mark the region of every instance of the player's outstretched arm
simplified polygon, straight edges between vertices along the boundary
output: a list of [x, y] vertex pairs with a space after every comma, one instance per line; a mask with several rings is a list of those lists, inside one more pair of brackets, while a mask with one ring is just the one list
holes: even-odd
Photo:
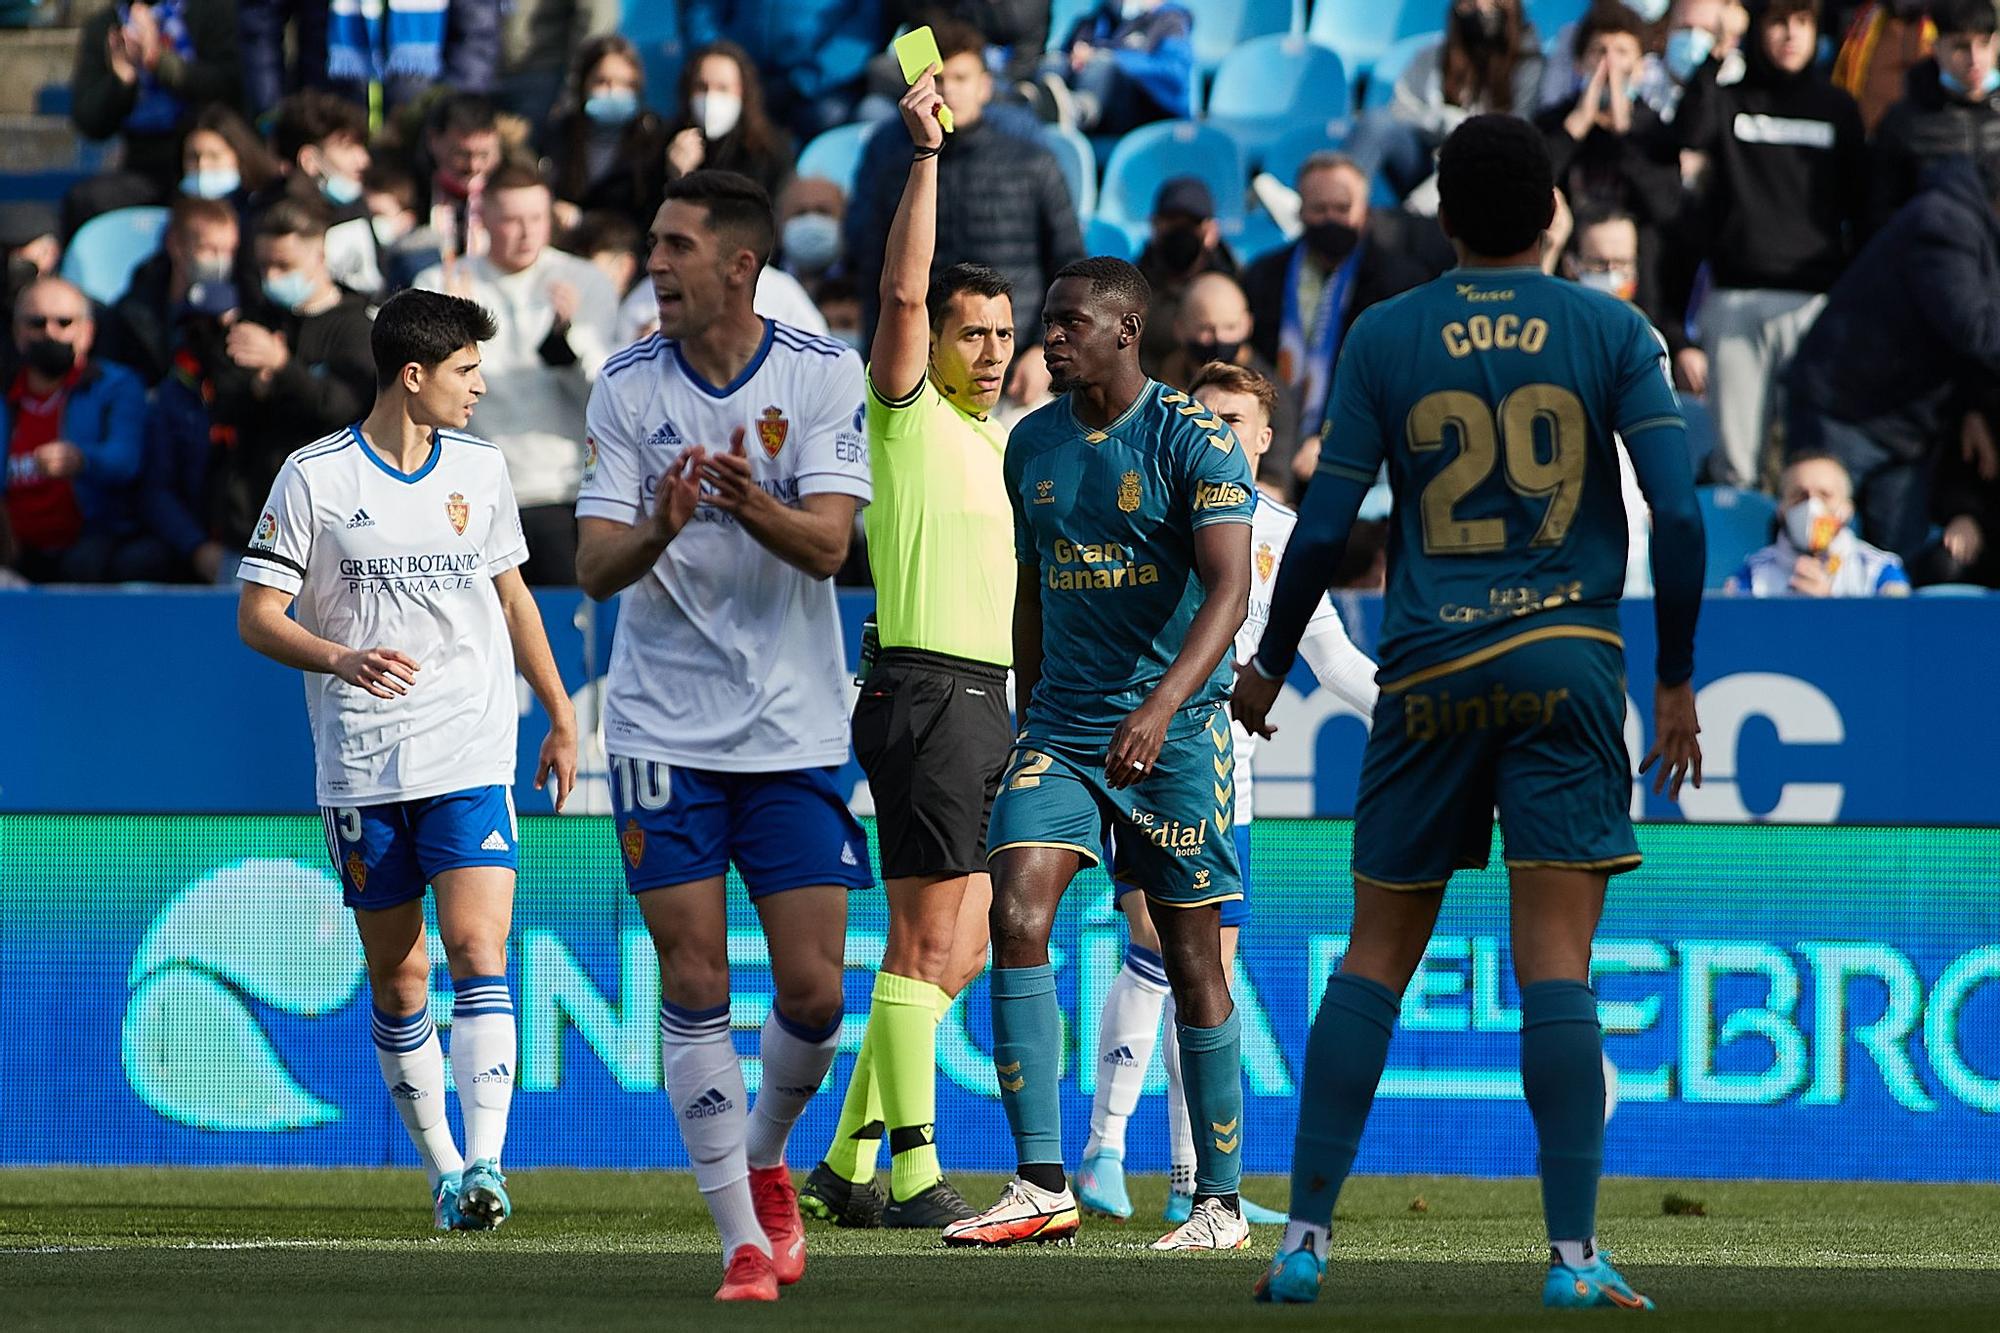
[[684, 450], [659, 480], [653, 509], [633, 524], [599, 517], [581, 517], [578, 522], [577, 574], [579, 585], [593, 598], [604, 601], [632, 584], [654, 566], [669, 544], [691, 517], [700, 500], [700, 470], [707, 452], [699, 445]]
[[745, 531], [779, 558], [817, 579], [831, 578], [845, 562], [851, 540], [856, 502], [852, 495], [828, 492], [802, 495], [797, 508], [784, 504], [756, 483], [745, 448], [745, 430], [738, 426], [732, 433], [729, 452], [708, 455], [701, 465], [700, 480], [710, 488], [707, 500], [718, 508], [735, 515]]
[[869, 374], [876, 396], [890, 403], [901, 402], [918, 388], [927, 370], [929, 347], [928, 291], [931, 265], [934, 257], [938, 185], [938, 161], [944, 132], [937, 115], [944, 105], [935, 85], [936, 67], [912, 84], [898, 105], [916, 153], [888, 238], [880, 287], [880, 315], [870, 353]]
[[1355, 472], [1323, 455], [1283, 558], [1273, 590], [1270, 614], [1256, 652], [1245, 669], [1239, 671], [1232, 701], [1233, 715], [1248, 731], [1267, 737], [1274, 734], [1267, 717], [1297, 656], [1302, 638], [1338, 567], [1355, 518], [1370, 484]]
[[556, 779], [555, 810], [560, 814], [575, 783], [577, 764], [577, 729], [573, 706], [553, 657], [539, 610], [516, 567], [505, 571], [493, 581], [501, 604], [517, 666], [551, 720], [550, 729], [540, 749], [534, 786], [541, 790], [552, 774]]
[[1106, 784], [1113, 789], [1129, 786], [1144, 777], [1156, 760], [1172, 717], [1210, 676], [1231, 648], [1247, 614], [1251, 571], [1249, 522], [1216, 522], [1194, 529], [1194, 563], [1206, 595], [1174, 660], [1150, 696], [1122, 720], [1113, 735], [1106, 757]]
[[1367, 717], [1372, 717], [1379, 693], [1376, 683], [1377, 663], [1358, 648], [1347, 633], [1337, 611], [1323, 598], [1319, 610], [1307, 627], [1299, 647], [1319, 685]]
[[239, 596], [238, 626], [240, 639], [250, 648], [286, 666], [308, 672], [331, 674], [382, 699], [394, 699], [406, 693], [415, 683], [420, 666], [413, 658], [390, 648], [350, 649], [313, 634], [286, 614], [294, 597], [283, 589], [246, 582]]

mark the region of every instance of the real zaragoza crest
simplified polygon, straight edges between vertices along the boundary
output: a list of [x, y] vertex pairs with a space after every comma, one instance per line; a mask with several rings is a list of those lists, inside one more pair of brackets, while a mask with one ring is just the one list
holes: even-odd
[[758, 437], [767, 457], [775, 458], [782, 448], [788, 435], [789, 423], [777, 406], [767, 406], [757, 424]]
[[1129, 513], [1137, 511], [1141, 504], [1142, 498], [1140, 474], [1136, 471], [1128, 471], [1121, 477], [1117, 494], [1117, 505], [1120, 510]]
[[1269, 542], [1259, 543], [1255, 553], [1254, 561], [1259, 581], [1266, 582], [1270, 581], [1275, 565], [1275, 554]]
[[447, 516], [456, 534], [463, 536], [469, 520], [469, 506], [462, 493], [454, 492], [449, 495], [445, 508]]
[[629, 819], [620, 836], [620, 844], [628, 866], [636, 868], [643, 858], [646, 837], [644, 832], [634, 819]]

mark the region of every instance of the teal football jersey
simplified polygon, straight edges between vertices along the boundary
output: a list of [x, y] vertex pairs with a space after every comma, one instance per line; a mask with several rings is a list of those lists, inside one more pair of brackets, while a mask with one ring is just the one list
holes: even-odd
[[[1030, 735], [1084, 743], [1106, 741], [1124, 717], [1146, 699], [1173, 661], [1205, 596], [1194, 560], [1194, 531], [1211, 523], [1249, 523], [1255, 502], [1254, 481], [1242, 450], [1228, 426], [1186, 395], [1150, 380], [1129, 410], [1102, 432], [1082, 425], [1063, 396], [1017, 423], [1009, 439], [1003, 470], [1015, 517], [1017, 559], [1034, 572], [1042, 614], [1042, 667], [1027, 718]], [[1227, 697], [1233, 679], [1228, 655], [1186, 705], [1169, 733], [1178, 736], [1198, 729], [1207, 710]]]
[[1615, 640], [1627, 558], [1627, 530], [1614, 432], [1627, 435], [1682, 421], [1663, 342], [1641, 313], [1623, 301], [1526, 268], [1461, 268], [1365, 312], [1345, 340], [1322, 448], [1320, 471], [1371, 483], [1386, 456], [1394, 503], [1380, 662], [1385, 689], [1412, 672], [1447, 663], [1540, 628]]

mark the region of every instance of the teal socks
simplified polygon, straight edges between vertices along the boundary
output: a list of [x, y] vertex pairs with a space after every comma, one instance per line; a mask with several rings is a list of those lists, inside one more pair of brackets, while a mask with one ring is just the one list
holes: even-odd
[[994, 1060], [1003, 1104], [1017, 1147], [1020, 1164], [1054, 1164], [1060, 1173], [1062, 1156], [1059, 1089], [1060, 1025], [1053, 968], [1047, 964], [1032, 968], [994, 968], [991, 977]]
[[1197, 1198], [1209, 1196], [1233, 1197], [1237, 1193], [1241, 1171], [1242, 1111], [1242, 1082], [1238, 1017], [1234, 1009], [1221, 1025], [1201, 1029], [1176, 1022], [1188, 1112], [1193, 1126], [1196, 1160], [1194, 1192]]
[[1392, 1031], [1400, 1008], [1398, 996], [1376, 981], [1338, 972], [1328, 979], [1322, 1003], [1309, 1036], [1301, 1085], [1300, 1116], [1295, 1141], [1290, 1216], [1293, 1222], [1329, 1227], [1340, 1189], [1352, 1166], [1386, 1059]]
[[1605, 1094], [1602, 1060], [1602, 1036], [1594, 994], [1583, 981], [1541, 981], [1522, 988], [1521, 1070], [1524, 1093], [1537, 1131], [1545, 1217], [1551, 1241], [1584, 1241], [1594, 1236], [1596, 1200], [1602, 1168]]

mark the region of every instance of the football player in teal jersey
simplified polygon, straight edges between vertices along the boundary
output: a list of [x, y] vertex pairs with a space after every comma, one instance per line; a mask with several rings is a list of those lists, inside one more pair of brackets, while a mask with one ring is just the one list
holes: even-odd
[[1219, 905], [1241, 897], [1234, 841], [1233, 739], [1226, 709], [1231, 643], [1247, 612], [1254, 482], [1242, 449], [1228, 426], [1199, 403], [1146, 377], [1137, 358], [1149, 288], [1137, 269], [1121, 260], [1093, 257], [1059, 271], [1044, 303], [1045, 358], [1059, 397], [1015, 426], [1002, 467], [1015, 517], [1018, 572], [1013, 635], [1020, 733], [991, 816], [994, 1063], [1016, 1148], [1020, 1168], [991, 1209], [944, 1229], [947, 1244], [985, 1247], [1068, 1238], [1080, 1220], [1063, 1166], [1058, 1090], [1060, 1022], [1048, 943], [1059, 899], [1079, 868], [1098, 861], [1108, 833], [1132, 851], [1132, 879], [1146, 886], [1176, 1004], [1187, 1097], [1198, 1149], [1194, 1205], [1188, 1220], [1154, 1246], [1166, 1250], [1241, 1248], [1249, 1234], [1238, 1205], [1242, 1105], [1237, 1022], [1221, 962]]
[[1349, 950], [1330, 981], [1308, 1041], [1286, 1239], [1255, 1292], [1259, 1301], [1310, 1302], [1319, 1290], [1334, 1202], [1352, 1165], [1405, 989], [1424, 951], [1453, 870], [1487, 864], [1496, 804], [1510, 873], [1514, 964], [1521, 992], [1523, 1089], [1537, 1132], [1551, 1263], [1542, 1292], [1547, 1306], [1650, 1309], [1595, 1247], [1605, 1099], [1601, 1029], [1589, 978], [1591, 946], [1610, 875], [1636, 866], [1618, 612], [1628, 545], [1614, 435], [1625, 442], [1653, 516], [1651, 555], [1658, 633], [1654, 746], [1640, 770], [1660, 764], [1655, 791], [1701, 779], [1691, 672], [1705, 551], [1683, 428], [1661, 338], [1631, 305], [1541, 273], [1538, 250], [1555, 205], [1551, 165], [1537, 131], [1511, 116], [1474, 116], [1441, 149], [1439, 220], [1460, 253], [1460, 268], [1362, 315], [1343, 345], [1319, 466], [1283, 564], [1260, 648], [1234, 692], [1238, 720], [1261, 734], [1306, 622], [1338, 563], [1357, 509], [1386, 458], [1394, 501], [1377, 709], [1360, 776], [1353, 861], [1355, 905]]

